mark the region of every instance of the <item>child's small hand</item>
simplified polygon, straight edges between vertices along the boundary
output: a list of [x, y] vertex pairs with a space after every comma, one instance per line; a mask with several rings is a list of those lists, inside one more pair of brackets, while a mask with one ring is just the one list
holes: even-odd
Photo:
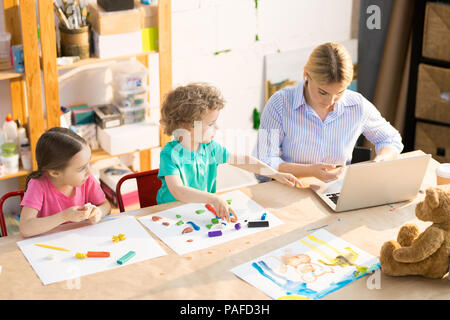
[[102, 217], [102, 213], [100, 209], [98, 207], [94, 206], [91, 211], [90, 215], [88, 219], [89, 224], [94, 224], [98, 223], [101, 219]]
[[215, 196], [214, 199], [211, 204], [213, 205], [216, 211], [217, 216], [221, 218], [226, 218], [227, 222], [230, 222], [230, 213], [232, 213], [232, 214], [235, 219], [232, 219], [237, 221], [238, 218], [235, 212], [228, 204], [225, 200], [218, 196]]
[[88, 219], [91, 213], [91, 209], [83, 206], [74, 206], [64, 210], [65, 214], [66, 221], [77, 222], [79, 222]]
[[303, 187], [303, 186], [299, 179], [297, 178], [293, 175], [289, 173], [281, 173], [279, 172], [273, 176], [272, 177], [272, 178], [281, 183], [286, 185], [294, 187], [298, 185], [299, 187]]

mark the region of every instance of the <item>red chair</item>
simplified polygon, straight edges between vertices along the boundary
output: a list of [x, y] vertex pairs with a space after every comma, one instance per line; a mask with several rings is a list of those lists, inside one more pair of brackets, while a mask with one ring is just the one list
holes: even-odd
[[7, 231], [6, 226], [3, 209], [3, 205], [6, 200], [11, 197], [16, 196], [20, 196], [21, 199], [21, 201], [24, 195], [24, 190], [17, 190], [19, 191], [14, 191], [7, 193], [0, 198], [0, 222], [1, 236], [7, 236]]
[[157, 195], [157, 191], [161, 188], [162, 183], [158, 176], [159, 169], [152, 170], [141, 172], [129, 174], [121, 178], [118, 183], [116, 187], [116, 195], [119, 208], [121, 213], [125, 211], [123, 203], [122, 195], [120, 191], [122, 185], [124, 181], [131, 179], [136, 179], [138, 190], [139, 201], [141, 208], [150, 206], [157, 205], [156, 197]]

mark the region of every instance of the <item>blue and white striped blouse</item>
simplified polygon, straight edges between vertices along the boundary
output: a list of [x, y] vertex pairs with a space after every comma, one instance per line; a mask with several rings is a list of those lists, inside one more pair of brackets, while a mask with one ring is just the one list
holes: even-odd
[[300, 82], [297, 86], [283, 89], [275, 93], [269, 100], [263, 111], [261, 118], [256, 151], [256, 156], [261, 160], [277, 170], [280, 163], [287, 162], [305, 164], [323, 163], [334, 164], [349, 164], [351, 161], [353, 149], [361, 133], [376, 147], [376, 152], [383, 147], [391, 147], [400, 153], [403, 149], [402, 139], [398, 131], [384, 119], [374, 105], [359, 93], [347, 89], [342, 96], [336, 103], [334, 110], [327, 115], [323, 122], [311, 106], [307, 104], [303, 95], [303, 82]]

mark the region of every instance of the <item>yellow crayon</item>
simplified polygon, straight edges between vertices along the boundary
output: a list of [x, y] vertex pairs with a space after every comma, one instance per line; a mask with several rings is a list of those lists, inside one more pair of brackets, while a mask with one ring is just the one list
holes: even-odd
[[69, 250], [64, 248], [47, 245], [41, 244], [36, 244], [34, 245], [46, 248], [58, 250], [65, 251], [71, 251]]

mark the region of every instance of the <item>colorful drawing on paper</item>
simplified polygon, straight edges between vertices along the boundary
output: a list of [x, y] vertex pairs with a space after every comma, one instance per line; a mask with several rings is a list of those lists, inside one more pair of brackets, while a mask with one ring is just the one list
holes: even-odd
[[[151, 215], [138, 218], [149, 230], [157, 236], [179, 255], [210, 247], [235, 239], [251, 234], [263, 231], [284, 223], [264, 208], [240, 191], [233, 191], [220, 195], [224, 200], [231, 203], [231, 207], [235, 210], [238, 219], [231, 216], [229, 222], [216, 217], [214, 208], [210, 205], [195, 203], [190, 203], [183, 205], [157, 213], [158, 217], [156, 219]], [[252, 221], [259, 221], [265, 212], [265, 220], [269, 226], [263, 227], [249, 228], [245, 220]], [[179, 223], [178, 216], [182, 217], [184, 224]]]
[[341, 288], [367, 274], [372, 272], [380, 267], [378, 258], [337, 237], [325, 230], [321, 229], [292, 244], [269, 253], [261, 257], [239, 266], [230, 270], [237, 276], [261, 290], [274, 299], [318, 299], [332, 292]]

